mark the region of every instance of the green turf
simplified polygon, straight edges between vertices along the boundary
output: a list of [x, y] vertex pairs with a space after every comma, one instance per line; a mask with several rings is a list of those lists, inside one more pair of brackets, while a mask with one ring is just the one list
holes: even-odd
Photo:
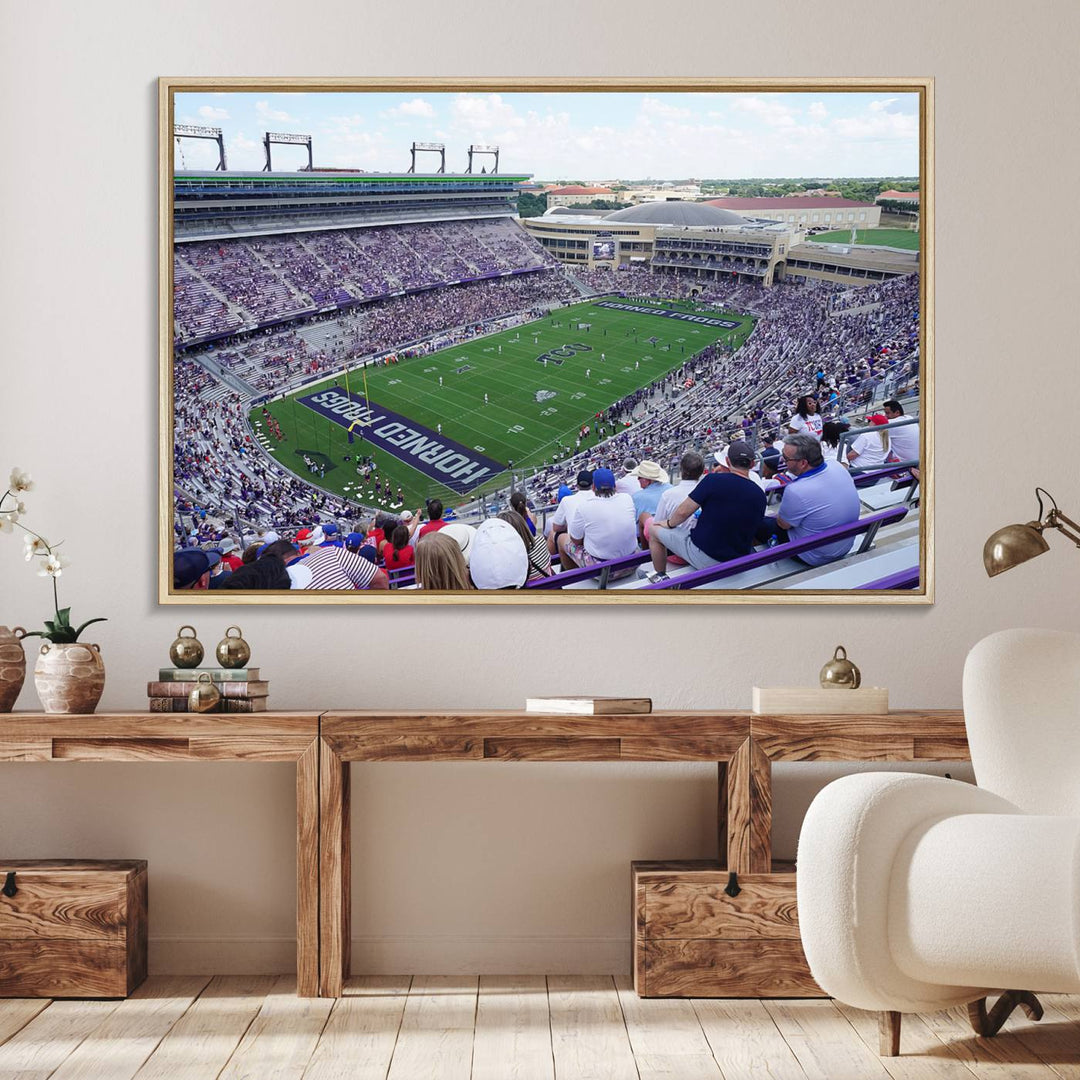
[[[919, 250], [920, 233], [901, 229], [877, 228], [879, 229], [858, 229], [856, 243], [860, 245], [870, 245], [885, 246], [910, 250]], [[811, 241], [821, 243], [851, 243], [851, 230], [837, 230], [806, 237]]]
[[[367, 367], [367, 388], [372, 404], [395, 411], [433, 430], [441, 422], [443, 435], [503, 463], [513, 461], [515, 470], [543, 465], [563, 446], [574, 448], [580, 426], [593, 423], [594, 414], [681, 365], [688, 358], [719, 339], [737, 349], [753, 329], [754, 319], [684, 303], [665, 302], [664, 307], [726, 317], [741, 324], [733, 331], [643, 314], [600, 308], [588, 302], [556, 311], [552, 317], [394, 364]], [[278, 462], [321, 488], [369, 505], [395, 505], [397, 499], [376, 499], [373, 486], [357, 481], [355, 455], [374, 455], [379, 476], [405, 491], [405, 504], [413, 508], [435, 494], [452, 506], [468, 501], [393, 456], [358, 439], [350, 447], [345, 429], [294, 400], [335, 385], [345, 390], [345, 378], [339, 374], [267, 406], [286, 436], [285, 440], [268, 439]], [[592, 348], [544, 366], [535, 357], [575, 342]], [[361, 371], [350, 372], [348, 389], [354, 396], [366, 393]], [[325, 465], [325, 476], [309, 473], [302, 459], [303, 453]], [[261, 407], [250, 412], [255, 432], [264, 432]], [[557, 396], [537, 403], [538, 391], [555, 391]], [[583, 447], [598, 441], [594, 431]], [[591, 323], [591, 330], [578, 329], [578, 323]]]

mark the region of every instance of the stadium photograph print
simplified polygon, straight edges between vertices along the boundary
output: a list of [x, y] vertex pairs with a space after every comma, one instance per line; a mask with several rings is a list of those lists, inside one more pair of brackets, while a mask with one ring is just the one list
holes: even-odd
[[390, 80], [160, 79], [160, 411], [159, 602], [190, 603], [915, 603], [933, 603], [933, 80]]

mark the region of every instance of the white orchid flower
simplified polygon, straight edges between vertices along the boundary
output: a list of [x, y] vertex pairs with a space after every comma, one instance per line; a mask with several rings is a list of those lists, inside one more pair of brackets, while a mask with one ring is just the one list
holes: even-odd
[[44, 576], [57, 577], [61, 576], [63, 569], [70, 565], [70, 561], [65, 556], [55, 553], [48, 555], [41, 569], [38, 570], [38, 576]]
[[9, 480], [9, 487], [12, 491], [17, 492], [23, 491], [28, 492], [33, 490], [34, 485], [32, 480], [30, 474], [17, 468], [13, 468]]
[[11, 532], [15, 523], [17, 522], [19, 515], [16, 510], [4, 510], [0, 512], [0, 533], [4, 533]]
[[24, 553], [26, 561], [31, 561], [34, 557], [48, 554], [50, 546], [45, 538], [29, 533], [24, 536]]

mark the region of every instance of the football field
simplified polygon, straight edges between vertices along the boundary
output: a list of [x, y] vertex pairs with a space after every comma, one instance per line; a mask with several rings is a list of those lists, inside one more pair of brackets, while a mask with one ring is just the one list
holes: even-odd
[[[920, 246], [920, 234], [906, 229], [874, 228], [872, 229], [858, 229], [856, 240], [857, 245], [878, 245], [917, 251]], [[851, 243], [851, 229], [842, 229], [806, 237], [811, 241], [817, 243]]]
[[[283, 466], [323, 489], [372, 506], [396, 506], [398, 487], [404, 490], [404, 504], [412, 509], [435, 495], [451, 506], [466, 502], [470, 494], [506, 483], [506, 470], [537, 467], [574, 448], [582, 425], [593, 427], [582, 448], [597, 442], [595, 414], [676, 368], [717, 340], [737, 350], [753, 329], [753, 318], [689, 303], [628, 300], [610, 297], [570, 306], [534, 322], [420, 356], [339, 373], [266, 405], [285, 438], [279, 440], [265, 422], [262, 406], [250, 411], [253, 432]], [[357, 462], [368, 456], [378, 467], [366, 482]]]

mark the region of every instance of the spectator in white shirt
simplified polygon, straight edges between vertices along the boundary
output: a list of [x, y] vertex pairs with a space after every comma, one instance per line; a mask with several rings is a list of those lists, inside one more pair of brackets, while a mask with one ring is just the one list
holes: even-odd
[[[920, 453], [920, 435], [919, 424], [917, 422], [897, 427], [890, 428], [889, 432], [891, 452], [890, 457], [898, 461], [918, 461]], [[898, 400], [892, 399], [883, 403], [882, 410], [887, 419], [891, 422], [905, 417], [904, 409]]]
[[856, 436], [850, 444], [847, 454], [847, 464], [861, 469], [876, 468], [884, 465], [890, 449], [889, 432], [883, 428], [887, 421], [886, 417], [880, 414], [875, 414], [867, 417], [867, 423], [881, 428], [881, 431], [868, 431]]
[[615, 492], [615, 477], [610, 469], [600, 468], [593, 471], [594, 498], [582, 502], [574, 508], [569, 518], [566, 533], [559, 538], [559, 552], [564, 566], [588, 566], [630, 555], [638, 550], [637, 527], [633, 502], [629, 495]]

